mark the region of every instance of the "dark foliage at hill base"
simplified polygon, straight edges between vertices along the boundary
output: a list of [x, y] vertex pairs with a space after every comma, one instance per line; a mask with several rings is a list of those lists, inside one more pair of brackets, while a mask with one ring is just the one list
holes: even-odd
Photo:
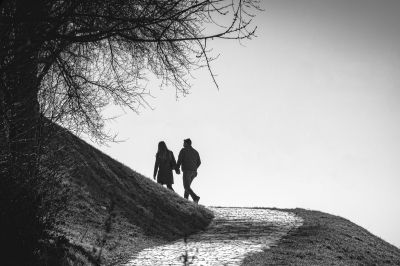
[[281, 240], [277, 246], [260, 253], [254, 254], [246, 258], [242, 265], [315, 265], [400, 265], [400, 250], [394, 246], [373, 235], [361, 227], [343, 218], [325, 213], [301, 209], [296, 209], [292, 210], [283, 210], [292, 212], [304, 219], [304, 224], [297, 229], [291, 232]]

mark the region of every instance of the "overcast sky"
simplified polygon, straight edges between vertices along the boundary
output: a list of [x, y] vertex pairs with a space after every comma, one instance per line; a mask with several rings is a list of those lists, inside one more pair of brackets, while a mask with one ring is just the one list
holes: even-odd
[[[200, 204], [216, 206], [253, 206], [314, 209], [342, 216], [358, 224], [393, 244], [400, 247], [400, 109], [400, 1], [392, 0], [371, 1], [367, 0], [262, 0], [264, 11], [255, 20], [258, 38], [244, 42], [245, 48], [236, 42], [216, 41], [211, 46], [222, 55], [213, 65], [221, 90], [216, 89], [206, 72], [199, 71], [194, 73], [193, 87], [189, 96], [176, 100], [173, 88], [158, 89], [159, 81], [150, 81], [148, 87], [156, 98], [148, 99], [154, 109], [142, 109], [139, 115], [128, 113], [108, 125], [126, 142], [100, 148], [106, 153], [151, 179], [158, 142], [164, 140], [177, 157], [184, 138], [191, 138], [194, 146], [199, 152], [203, 163], [193, 184], [194, 191], [201, 196]], [[181, 175], [175, 177], [174, 189], [183, 195]], [[109, 109], [111, 114], [122, 114], [119, 110]]]

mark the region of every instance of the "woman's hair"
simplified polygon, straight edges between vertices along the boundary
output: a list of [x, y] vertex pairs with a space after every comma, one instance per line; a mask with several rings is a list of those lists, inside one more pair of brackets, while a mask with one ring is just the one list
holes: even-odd
[[169, 155], [168, 152], [169, 151], [165, 142], [164, 141], [160, 141], [158, 144], [158, 150], [156, 156], [161, 159], [167, 159]]

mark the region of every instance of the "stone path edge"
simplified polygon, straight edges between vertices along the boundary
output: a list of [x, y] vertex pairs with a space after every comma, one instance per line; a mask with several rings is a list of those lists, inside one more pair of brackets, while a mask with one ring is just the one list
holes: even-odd
[[[278, 212], [287, 213], [287, 215], [295, 217], [298, 220], [297, 225], [292, 228], [290, 228], [287, 232], [277, 239], [278, 241], [271, 243], [273, 245], [265, 247], [265, 249], [269, 249], [274, 247], [278, 245], [281, 238], [291, 233], [291, 231], [295, 231], [295, 230], [303, 225], [303, 219], [299, 216], [295, 214], [294, 209], [283, 209], [272, 207], [236, 207], [228, 206], [230, 207], [222, 206], [208, 206], [206, 207], [212, 210], [213, 210], [221, 208], [221, 210], [225, 209], [239, 210], [237, 209], [248, 210], [257, 210], [261, 211], [263, 210], [267, 211]], [[245, 257], [250, 256], [255, 253], [253, 253], [246, 253]], [[262, 250], [258, 250], [256, 253], [260, 253], [264, 252]], [[193, 235], [187, 237], [189, 237], [189, 238]], [[238, 265], [240, 264], [236, 264], [234, 265]], [[211, 224], [213, 223], [212, 221]], [[207, 230], [208, 226], [206, 229]], [[192, 234], [195, 235], [197, 234]], [[244, 261], [243, 259], [242, 262]]]

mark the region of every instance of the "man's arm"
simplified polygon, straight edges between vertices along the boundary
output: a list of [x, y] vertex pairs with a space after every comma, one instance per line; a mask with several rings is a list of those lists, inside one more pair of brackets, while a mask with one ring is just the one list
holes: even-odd
[[174, 167], [172, 167], [174, 171], [175, 169], [176, 174], [180, 174], [180, 170], [179, 169], [173, 153], [171, 150], [171, 158], [173, 166]]
[[201, 161], [200, 158], [198, 151], [197, 153], [197, 168], [201, 165]]
[[179, 170], [181, 166], [182, 162], [182, 158], [183, 154], [182, 150], [181, 150], [178, 156], [178, 160], [176, 165], [176, 169]]

